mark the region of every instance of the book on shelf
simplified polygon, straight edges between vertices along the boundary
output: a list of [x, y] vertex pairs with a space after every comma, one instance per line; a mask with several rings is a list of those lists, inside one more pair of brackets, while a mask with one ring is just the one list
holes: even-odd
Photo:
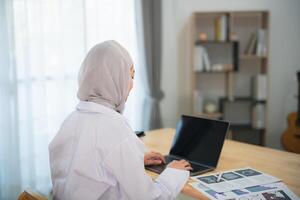
[[227, 39], [227, 34], [228, 20], [226, 15], [224, 15], [226, 14], [222, 15], [217, 18], [216, 17], [215, 26], [215, 39], [218, 41], [226, 41]]
[[266, 30], [264, 29], [258, 29], [253, 33], [252, 33], [249, 39], [245, 49], [244, 52], [244, 54], [249, 55], [255, 55], [260, 57], [264, 57], [267, 55], [266, 38]]
[[246, 48], [244, 52], [244, 54], [248, 55], [252, 55], [254, 54], [255, 46], [257, 42], [257, 35], [258, 34], [255, 33], [251, 34], [250, 38], [246, 46]]
[[266, 40], [266, 30], [262, 29], [258, 29], [257, 32], [257, 37], [256, 54], [258, 56], [263, 57], [267, 55]]
[[195, 48], [194, 53], [194, 71], [200, 72], [205, 71], [210, 71], [210, 62], [206, 48], [200, 45], [197, 45], [193, 48]]
[[265, 101], [267, 98], [267, 78], [265, 74], [258, 74], [254, 76], [253, 75], [252, 82], [252, 91], [253, 99], [259, 101]]

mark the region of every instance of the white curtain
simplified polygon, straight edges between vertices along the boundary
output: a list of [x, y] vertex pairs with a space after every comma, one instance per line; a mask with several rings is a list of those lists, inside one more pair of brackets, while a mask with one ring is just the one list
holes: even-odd
[[0, 68], [0, 93], [0, 146], [0, 199], [16, 199], [17, 193], [26, 188], [31, 188], [47, 194], [51, 187], [48, 157], [48, 144], [54, 136], [66, 115], [73, 111], [78, 101], [76, 97], [77, 83], [77, 73], [84, 56], [91, 47], [97, 43], [110, 39], [116, 40], [128, 49], [136, 64], [137, 78], [135, 82], [135, 87], [126, 106], [125, 114], [129, 119], [134, 129], [141, 129], [139, 109], [141, 110], [139, 88], [139, 69], [136, 39], [136, 29], [134, 0], [3, 0], [1, 4], [1, 20], [3, 24], [0, 37], [5, 42], [1, 49], [3, 59]]

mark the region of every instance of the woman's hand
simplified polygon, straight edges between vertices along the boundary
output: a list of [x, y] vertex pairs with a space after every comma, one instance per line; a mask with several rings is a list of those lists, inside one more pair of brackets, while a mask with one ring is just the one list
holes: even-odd
[[144, 158], [144, 163], [145, 167], [147, 165], [157, 165], [164, 164], [165, 162], [164, 156], [161, 154], [160, 153], [151, 151], [152, 152], [149, 152], [145, 153]]
[[193, 169], [188, 161], [184, 160], [176, 160], [172, 161], [172, 162], [168, 164], [168, 167], [182, 170], [189, 170], [189, 171]]

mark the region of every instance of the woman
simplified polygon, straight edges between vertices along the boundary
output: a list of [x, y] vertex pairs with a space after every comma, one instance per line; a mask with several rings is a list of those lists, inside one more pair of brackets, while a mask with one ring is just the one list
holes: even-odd
[[165, 161], [161, 154], [153, 152], [145, 153], [144, 144], [138, 139], [122, 114], [126, 100], [133, 86], [134, 72], [133, 63], [127, 51], [115, 41], [106, 41], [95, 46], [90, 50], [81, 67], [79, 75], [79, 87], [77, 95], [80, 100], [76, 110], [64, 121], [58, 133], [49, 146], [51, 171], [54, 195], [55, 199], [85, 200], [102, 199], [173, 199], [178, 195], [188, 178], [191, 167], [185, 160], [171, 162], [158, 178], [154, 182], [146, 173], [143, 165], [160, 164]]

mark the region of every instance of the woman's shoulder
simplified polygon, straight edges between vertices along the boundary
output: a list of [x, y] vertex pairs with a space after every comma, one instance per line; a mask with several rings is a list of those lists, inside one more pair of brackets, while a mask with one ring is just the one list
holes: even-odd
[[121, 144], [124, 141], [133, 137], [134, 133], [127, 121], [125, 117], [121, 115], [120, 116], [114, 115], [96, 114], [88, 117], [89, 118], [86, 125], [92, 127], [93, 127], [93, 134], [95, 137], [96, 147], [99, 149], [112, 149], [117, 146]]

